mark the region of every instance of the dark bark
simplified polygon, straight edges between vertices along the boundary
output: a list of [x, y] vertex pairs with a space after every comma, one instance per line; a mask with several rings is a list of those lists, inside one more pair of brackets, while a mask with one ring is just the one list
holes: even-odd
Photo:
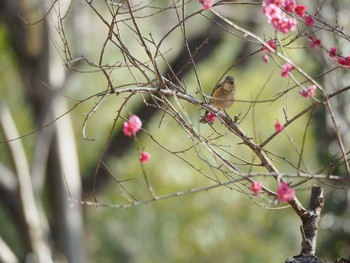
[[318, 226], [321, 217], [321, 213], [324, 205], [323, 190], [320, 186], [313, 186], [311, 192], [309, 207], [300, 217], [302, 221], [301, 231], [302, 237], [302, 241], [301, 245], [302, 247], [300, 255], [289, 258], [284, 262], [288, 263], [321, 263], [326, 262], [315, 256], [316, 248], [316, 242]]
[[323, 190], [322, 188], [317, 186], [313, 186], [311, 194], [309, 207], [306, 213], [302, 217], [302, 224], [301, 228], [302, 236], [302, 246], [301, 255], [315, 255], [316, 249], [316, 242], [318, 226], [321, 217], [321, 213], [324, 205]]
[[293, 257], [287, 259], [285, 262], [286, 263], [350, 263], [350, 261], [346, 259], [343, 258], [339, 260], [340, 259], [336, 259], [336, 260], [331, 262], [322, 260], [319, 258], [315, 256], [309, 255], [301, 255]]
[[312, 255], [301, 255], [293, 257], [287, 259], [285, 262], [286, 263], [324, 263], [324, 261], [323, 261], [317, 257]]

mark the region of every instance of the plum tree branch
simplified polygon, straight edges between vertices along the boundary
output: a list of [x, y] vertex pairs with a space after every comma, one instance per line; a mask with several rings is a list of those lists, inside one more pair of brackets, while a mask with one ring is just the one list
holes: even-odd
[[321, 217], [321, 213], [324, 205], [323, 189], [318, 186], [313, 186], [311, 190], [311, 195], [310, 200], [309, 207], [301, 217], [302, 223], [301, 229], [302, 235], [302, 246], [301, 255], [315, 255], [316, 249], [316, 241], [318, 226]]

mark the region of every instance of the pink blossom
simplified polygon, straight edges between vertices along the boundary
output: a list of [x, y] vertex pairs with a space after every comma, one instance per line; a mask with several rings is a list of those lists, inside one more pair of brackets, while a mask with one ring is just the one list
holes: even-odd
[[147, 152], [143, 151], [142, 151], [140, 155], [140, 159], [141, 163], [145, 163], [149, 161], [151, 157], [151, 154]]
[[264, 0], [264, 3], [262, 4], [270, 5], [272, 4], [278, 6], [278, 7], [282, 7], [284, 5], [285, 1], [286, 0]]
[[279, 132], [283, 131], [284, 127], [279, 121], [279, 120], [276, 119], [275, 121], [274, 128], [275, 126], [275, 131], [278, 132]]
[[279, 31], [283, 33], [287, 33], [295, 30], [297, 25], [296, 20], [295, 18], [287, 18], [284, 12], [281, 17], [274, 17], [272, 18], [271, 23], [275, 29], [276, 28]]
[[264, 54], [263, 56], [263, 60], [265, 63], [269, 63], [269, 55], [268, 54]]
[[311, 86], [306, 89], [300, 89], [299, 93], [302, 97], [306, 98], [313, 97], [315, 95], [316, 87], [317, 86], [313, 85]]
[[283, 13], [280, 7], [274, 4], [265, 3], [268, 1], [264, 1], [263, 3], [263, 7], [262, 12], [267, 16], [269, 24], [270, 23], [273, 18], [281, 17]]
[[207, 10], [211, 8], [212, 8], [213, 5], [212, 0], [198, 0], [199, 3], [202, 4], [202, 8], [203, 10]]
[[315, 37], [311, 35], [308, 38], [308, 40], [309, 44], [312, 49], [315, 49], [321, 44], [321, 40], [317, 38], [313, 38]]
[[278, 187], [277, 192], [277, 199], [281, 202], [287, 202], [292, 201], [295, 197], [295, 193], [294, 189], [290, 188], [288, 184], [284, 182], [281, 182]]
[[259, 182], [253, 181], [250, 186], [250, 190], [255, 194], [253, 195], [258, 195], [261, 191], [262, 193], [262, 184]]
[[212, 124], [213, 124], [216, 119], [216, 115], [213, 113], [212, 112], [208, 112], [207, 116], [206, 117], [207, 121]]
[[299, 5], [295, 7], [295, 13], [299, 16], [303, 17], [305, 13], [306, 9], [307, 8], [303, 5]]
[[287, 33], [293, 31], [295, 31], [297, 27], [297, 20], [294, 18], [288, 18], [286, 17], [280, 22], [279, 27], [277, 27], [278, 30], [283, 33]]
[[282, 11], [281, 7], [284, 7], [287, 0], [281, 1], [276, 1], [264, 0], [262, 6], [262, 12], [267, 16], [268, 20], [268, 21], [274, 28], [283, 33], [287, 33], [296, 29], [297, 22], [295, 18], [291, 17], [292, 18], [288, 18], [286, 14]]
[[335, 57], [337, 52], [337, 48], [336, 47], [332, 47], [331, 49], [330, 47], [329, 54], [330, 57]]
[[294, 13], [296, 6], [296, 1], [294, 0], [285, 0], [284, 7], [285, 11], [292, 13]]
[[[274, 40], [269, 40], [267, 43], [269, 46], [270, 47], [275, 51], [276, 49], [276, 41]], [[263, 46], [263, 50], [269, 52], [271, 52], [270, 49], [269, 49], [265, 46]]]
[[[263, 46], [263, 50], [266, 51], [266, 54], [263, 55], [263, 61], [266, 63], [270, 62], [269, 61], [269, 55], [271, 52], [269, 48], [266, 47], [268, 46]], [[274, 50], [272, 51], [276, 51], [276, 41], [274, 40], [269, 40], [267, 43], [269, 47], [270, 47]]]
[[345, 67], [350, 67], [350, 56], [345, 57], [345, 58], [340, 56], [337, 58], [337, 62], [341, 65]]
[[288, 63], [285, 63], [282, 67], [281, 76], [285, 78], [290, 76], [291, 71], [295, 68], [294, 67]]
[[307, 26], [312, 27], [314, 24], [314, 18], [311, 16], [309, 16], [305, 15], [304, 17], [304, 21]]
[[142, 125], [142, 123], [138, 116], [134, 115], [131, 115], [128, 121], [124, 122], [123, 127], [123, 131], [124, 135], [128, 137], [132, 137], [134, 135], [141, 129]]

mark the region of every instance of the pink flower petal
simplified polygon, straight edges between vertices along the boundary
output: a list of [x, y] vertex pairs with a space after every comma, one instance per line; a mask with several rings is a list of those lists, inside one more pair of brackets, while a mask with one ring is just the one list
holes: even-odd
[[330, 47], [329, 54], [330, 57], [335, 57], [337, 53], [337, 48], [336, 47], [332, 47], [331, 49]]
[[209, 111], [206, 117], [207, 121], [211, 123], [212, 125], [216, 119], [216, 115], [214, 113], [210, 112]]
[[141, 129], [142, 125], [142, 123], [138, 116], [134, 115], [132, 115], [129, 119], [128, 121], [124, 122], [123, 127], [123, 131], [124, 135], [128, 137], [132, 137], [135, 134]]
[[275, 120], [275, 125], [274, 123], [275, 130], [276, 132], [280, 132], [283, 131], [284, 127], [278, 120]]
[[346, 58], [342, 57], [339, 56], [337, 59], [337, 62], [344, 67], [350, 67], [350, 56], [344, 57]]
[[304, 16], [304, 21], [307, 26], [312, 27], [314, 24], [314, 18], [310, 16]]
[[304, 16], [306, 9], [307, 8], [303, 5], [298, 5], [297, 7], [296, 5], [295, 12], [297, 15], [302, 17], [303, 16]]
[[285, 63], [282, 67], [281, 76], [287, 78], [285, 77], [289, 77], [291, 72], [294, 68], [293, 66], [288, 63]]
[[[276, 49], [276, 41], [274, 40], [270, 40], [266, 43], [275, 51]], [[269, 52], [271, 51], [265, 46], [263, 46], [263, 50]]]
[[143, 151], [142, 151], [140, 155], [140, 159], [141, 163], [145, 163], [149, 161], [151, 157], [151, 154], [147, 152]]
[[265, 63], [269, 63], [269, 55], [268, 54], [264, 54], [263, 56], [263, 60]]
[[123, 127], [123, 131], [124, 135], [128, 137], [132, 137], [132, 135], [133, 135], [131, 130], [129, 126], [129, 123], [128, 122], [124, 122]]
[[313, 97], [315, 94], [316, 88], [318, 88], [314, 85], [311, 86], [306, 89], [301, 89], [299, 92], [300, 95], [305, 98]]
[[262, 193], [262, 184], [259, 182], [253, 181], [250, 186], [250, 190], [255, 194], [253, 195], [258, 195], [261, 191]]
[[292, 13], [294, 13], [296, 6], [296, 1], [294, 0], [285, 0], [284, 5], [284, 6], [285, 11]]
[[277, 192], [277, 199], [281, 202], [287, 202], [292, 201], [295, 197], [295, 193], [294, 189], [291, 188], [287, 183], [283, 182], [282, 181], [278, 187]]
[[292, 8], [294, 12], [294, 0], [274, 1], [268, 0], [264, 0], [262, 6], [262, 11], [266, 16], [268, 19], [268, 21], [274, 28], [283, 33], [287, 33], [291, 31], [295, 31], [296, 29], [297, 22], [296, 18], [292, 17], [287, 17], [286, 13], [282, 11], [281, 7], [283, 7], [288, 9]]

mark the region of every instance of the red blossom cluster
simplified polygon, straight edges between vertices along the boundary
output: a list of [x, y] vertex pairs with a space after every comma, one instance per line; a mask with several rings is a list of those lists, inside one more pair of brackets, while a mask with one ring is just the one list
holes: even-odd
[[313, 97], [315, 95], [316, 87], [317, 86], [313, 85], [305, 89], [300, 89], [299, 93], [302, 97], [306, 98]]
[[328, 53], [329, 57], [333, 58], [334, 61], [343, 67], [350, 67], [350, 56], [345, 57], [337, 54], [337, 48], [335, 47], [331, 47]]
[[332, 57], [336, 57], [337, 53], [337, 48], [335, 47], [331, 47], [333, 48], [330, 48], [329, 52], [329, 56]]
[[338, 62], [341, 66], [346, 67], [350, 67], [350, 56], [344, 57], [346, 58], [339, 56], [337, 58], [337, 64]]
[[314, 24], [314, 18], [311, 16], [309, 16], [305, 15], [304, 17], [304, 21], [307, 26], [312, 27]]
[[308, 38], [308, 42], [311, 48], [313, 49], [317, 49], [317, 47], [321, 44], [321, 40], [320, 39], [313, 37], [315, 36], [310, 35]]
[[300, 6], [296, 6], [294, 10], [295, 12], [298, 16], [303, 17], [305, 15], [306, 7], [303, 5], [298, 5]]
[[291, 14], [295, 14], [303, 18], [306, 25], [309, 26], [313, 26], [314, 20], [312, 16], [306, 15], [305, 10], [306, 12], [306, 7], [303, 5], [297, 5], [295, 0], [264, 0], [262, 6], [262, 11], [267, 17], [269, 22], [274, 28], [283, 33], [288, 33], [292, 31], [296, 30], [297, 24], [297, 19], [294, 17], [287, 17], [287, 13]]
[[282, 3], [286, 1], [270, 0], [264, 0], [262, 5], [263, 7], [262, 12], [267, 16], [268, 20], [268, 21], [274, 28], [283, 33], [287, 33], [296, 29], [297, 22], [295, 18], [289, 17], [287, 17], [287, 14], [281, 9], [285, 7], [286, 6]]
[[[288, 185], [287, 183], [283, 182], [281, 182], [278, 187], [277, 192], [277, 197], [278, 201], [283, 202], [287, 202], [292, 201], [295, 197], [295, 190]], [[262, 192], [262, 185], [260, 182], [254, 181], [253, 181], [250, 186], [250, 190], [252, 191], [254, 195], [257, 195]]]
[[285, 78], [286, 78], [290, 76], [291, 72], [294, 68], [291, 64], [287, 63], [285, 63], [282, 67], [281, 76]]

